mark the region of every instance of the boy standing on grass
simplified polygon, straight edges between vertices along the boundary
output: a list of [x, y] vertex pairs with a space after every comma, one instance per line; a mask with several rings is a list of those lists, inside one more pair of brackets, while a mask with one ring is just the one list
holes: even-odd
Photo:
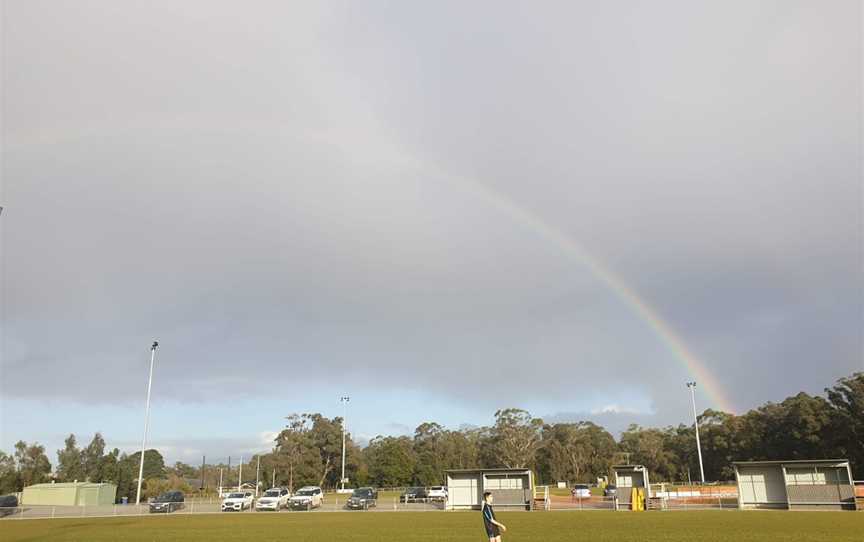
[[489, 491], [483, 493], [483, 499], [482, 512], [485, 530], [490, 542], [501, 542], [501, 532], [506, 532], [506, 527], [495, 519], [494, 511], [492, 507], [493, 497]]

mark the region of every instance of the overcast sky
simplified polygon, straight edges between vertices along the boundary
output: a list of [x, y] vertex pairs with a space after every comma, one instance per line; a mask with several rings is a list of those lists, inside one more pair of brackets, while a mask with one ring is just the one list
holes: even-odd
[[[863, 369], [861, 118], [862, 3], [849, 1], [382, 2], [46, 1], [6, 0], [3, 25], [2, 322], [0, 449], [9, 451], [16, 440], [41, 441], [53, 453], [70, 431], [87, 441], [95, 430], [125, 450], [140, 444], [150, 342], [158, 338], [151, 439], [171, 459], [217, 458], [265, 449], [286, 414], [309, 411], [340, 415], [339, 396], [352, 396], [348, 423], [359, 438], [409, 432], [421, 422], [488, 425], [496, 408], [519, 406], [550, 420], [596, 419], [617, 431], [629, 423], [676, 424], [690, 419], [686, 380], [697, 378], [641, 317], [568, 247], [579, 246], [649, 305], [687, 345], [737, 412], [805, 390], [816, 394], [840, 377]], [[702, 381], [697, 399], [700, 409], [720, 406]]]

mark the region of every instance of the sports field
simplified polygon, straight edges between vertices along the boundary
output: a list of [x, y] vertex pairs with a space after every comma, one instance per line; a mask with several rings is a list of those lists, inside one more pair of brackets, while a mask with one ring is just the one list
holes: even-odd
[[[143, 541], [241, 541], [288, 540], [300, 542], [484, 541], [480, 514], [469, 512], [428, 512], [358, 513], [299, 513], [142, 517], [91, 519], [0, 521], [0, 537], [4, 542], [33, 541]], [[504, 537], [507, 542], [531, 541], [552, 542], [588, 539], [594, 542], [631, 540], [699, 542], [728, 541], [860, 541], [864, 526], [864, 513], [848, 512], [785, 512], [692, 511], [688, 512], [633, 513], [593, 512], [500, 513], [499, 518], [510, 528]]]

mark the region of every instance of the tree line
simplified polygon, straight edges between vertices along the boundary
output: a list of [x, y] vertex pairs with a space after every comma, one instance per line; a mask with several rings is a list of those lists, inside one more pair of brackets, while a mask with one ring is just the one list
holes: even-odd
[[[646, 465], [655, 481], [696, 481], [699, 470], [693, 425], [646, 428], [633, 424], [617, 438], [602, 427], [589, 421], [549, 424], [522, 409], [510, 408], [497, 411], [492, 426], [449, 429], [433, 421], [420, 424], [411, 436], [376, 436], [363, 448], [346, 434], [346, 474], [350, 486], [371, 485], [378, 487], [425, 486], [442, 484], [446, 469], [507, 467], [532, 469], [540, 483], [589, 482], [610, 474], [611, 465], [625, 462]], [[822, 395], [797, 394], [778, 403], [769, 402], [740, 416], [709, 409], [698, 416], [706, 481], [732, 480], [731, 461], [740, 460], [847, 458], [852, 462], [854, 477], [864, 479], [864, 373], [856, 373], [838, 381]], [[284, 429], [277, 435], [272, 452], [250, 457], [243, 467], [245, 481], [254, 482], [257, 473], [264, 484], [285, 485], [293, 490], [304, 485], [337, 486], [341, 478], [342, 418], [327, 418], [317, 412], [290, 415]], [[42, 445], [17, 442], [12, 456], [0, 451], [0, 494], [21, 490], [26, 485], [48, 481], [106, 481], [118, 484], [118, 497], [135, 498], [140, 451], [129, 455], [115, 449], [106, 452], [104, 439], [98, 432], [87, 446], [79, 447], [75, 435], [69, 435], [53, 469]], [[220, 468], [225, 487], [239, 483], [238, 465], [212, 464], [194, 467], [178, 462], [168, 467], [158, 450], [146, 450], [144, 470], [144, 496], [149, 497], [171, 488], [188, 492], [217, 488]]]
[[[453, 430], [431, 421], [420, 424], [411, 436], [376, 436], [362, 449], [348, 439], [346, 473], [355, 485], [386, 487], [442, 484], [446, 469], [507, 467], [532, 469], [540, 483], [571, 482], [591, 482], [610, 473], [613, 463], [645, 464], [655, 481], [681, 482], [700, 478], [694, 426], [682, 424], [663, 428], [646, 428], [633, 424], [616, 439], [607, 429], [589, 421], [549, 424], [522, 409], [510, 408], [497, 411], [492, 426]], [[705, 474], [707, 481], [728, 481], [734, 478], [731, 461], [786, 459], [846, 458], [852, 462], [854, 477], [864, 479], [864, 372], [840, 379], [822, 395], [813, 396], [803, 392], [777, 403], [770, 402], [739, 416], [709, 409], [698, 416]], [[266, 456], [267, 465], [285, 485], [314, 484], [334, 487], [339, 480], [341, 418], [327, 419], [318, 414], [291, 415], [287, 426], [276, 439], [274, 451]]]

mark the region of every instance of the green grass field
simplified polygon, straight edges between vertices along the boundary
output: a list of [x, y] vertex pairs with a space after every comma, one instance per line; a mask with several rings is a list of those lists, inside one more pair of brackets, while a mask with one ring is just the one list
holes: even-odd
[[[300, 513], [140, 517], [126, 518], [0, 521], [0, 537], [4, 542], [67, 541], [95, 542], [112, 541], [181, 541], [186, 542], [288, 540], [300, 542], [463, 541], [481, 542], [485, 539], [478, 512], [431, 512], [361, 513]], [[596, 542], [637, 540], [642, 542], [663, 541], [711, 542], [730, 541], [805, 541], [860, 542], [864, 526], [864, 514], [853, 512], [784, 512], [693, 511], [632, 513], [626, 512], [521, 512], [499, 513], [500, 519], [510, 528], [503, 538], [508, 542], [530, 541], [539, 542], [570, 541], [583, 538]]]

